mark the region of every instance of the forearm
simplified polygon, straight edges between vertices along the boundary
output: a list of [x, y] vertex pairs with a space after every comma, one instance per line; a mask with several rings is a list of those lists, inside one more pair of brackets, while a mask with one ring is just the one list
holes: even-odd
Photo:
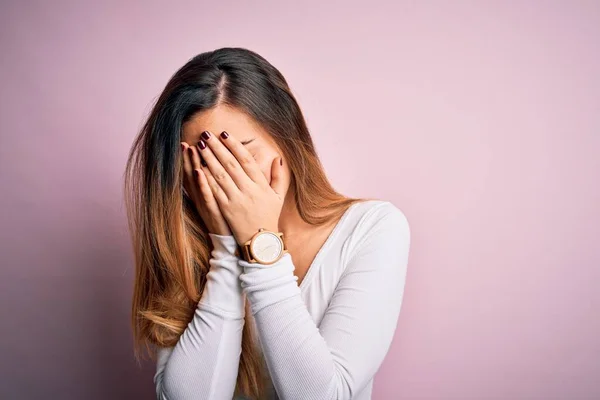
[[240, 279], [253, 313], [271, 378], [280, 398], [309, 400], [352, 399], [362, 391], [378, 370], [391, 344], [396, 328], [403, 296], [410, 241], [410, 232], [407, 220], [399, 210], [388, 207], [386, 213], [373, 215], [368, 222], [371, 228], [363, 227], [362, 240], [347, 256], [348, 261], [317, 327], [305, 303], [293, 272], [295, 268], [291, 254], [286, 254], [274, 264], [264, 265], [239, 260], [243, 270]]
[[167, 349], [163, 348], [159, 350], [155, 381], [157, 398], [170, 400], [207, 398], [229, 400], [233, 397], [241, 352], [241, 343], [244, 320], [244, 300], [239, 281], [240, 268], [237, 263], [238, 259], [234, 254], [237, 245], [233, 236], [211, 235], [215, 247], [211, 255], [209, 271], [205, 288], [191, 321], [186, 328], [175, 347]]
[[254, 267], [246, 263], [242, 277], [242, 286], [246, 289], [253, 313], [271, 378], [279, 396], [286, 399], [314, 399], [325, 400], [333, 398], [336, 389], [340, 384], [334, 359], [326, 343], [312, 319], [301, 297], [300, 290], [297, 284], [297, 277], [293, 275], [294, 268], [290, 254], [286, 255], [271, 267]]

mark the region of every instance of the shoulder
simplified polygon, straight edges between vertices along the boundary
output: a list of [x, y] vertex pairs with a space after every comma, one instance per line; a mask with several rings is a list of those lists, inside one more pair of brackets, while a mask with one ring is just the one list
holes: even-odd
[[390, 201], [384, 200], [367, 200], [354, 204], [353, 216], [350, 228], [352, 232], [347, 243], [351, 252], [367, 247], [394, 247], [407, 249], [410, 243], [410, 227], [408, 219], [402, 210]]
[[355, 225], [354, 227], [355, 233], [359, 234], [375, 230], [381, 231], [406, 232], [410, 232], [410, 226], [407, 218], [404, 212], [391, 201], [383, 200], [366, 200], [355, 204], [354, 217]]

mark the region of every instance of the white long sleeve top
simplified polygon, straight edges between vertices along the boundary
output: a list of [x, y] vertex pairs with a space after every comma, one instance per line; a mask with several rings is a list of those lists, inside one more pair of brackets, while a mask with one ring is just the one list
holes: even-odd
[[244, 322], [244, 296], [249, 301], [258, 335], [258, 345], [264, 356], [271, 385], [269, 400], [317, 400], [340, 399], [370, 400], [374, 377], [390, 347], [396, 328], [403, 297], [410, 243], [410, 228], [404, 213], [390, 202], [382, 200], [367, 200], [351, 205], [342, 216], [312, 262], [302, 282], [298, 285], [292, 256], [288, 253], [271, 266], [248, 262], [235, 256], [236, 244], [235, 237], [210, 234], [213, 246], [206, 286], [192, 320], [174, 348], [159, 348], [154, 379], [158, 400], [211, 399], [244, 400], [239, 397], [233, 399], [241, 351], [242, 330]]

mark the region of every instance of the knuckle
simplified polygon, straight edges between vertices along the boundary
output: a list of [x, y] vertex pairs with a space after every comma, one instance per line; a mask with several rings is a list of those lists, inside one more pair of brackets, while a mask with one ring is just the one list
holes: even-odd
[[221, 181], [225, 179], [227, 175], [224, 171], [218, 171], [214, 176], [216, 180]]
[[245, 156], [241, 156], [240, 163], [244, 165], [250, 165], [253, 160], [253, 158], [252, 157], [248, 155], [243, 155]]
[[228, 195], [229, 200], [233, 203], [238, 203], [242, 197], [241, 198], [240, 194], [234, 192]]
[[235, 170], [237, 167], [237, 161], [233, 160], [227, 160], [225, 164], [225, 167], [230, 170]]

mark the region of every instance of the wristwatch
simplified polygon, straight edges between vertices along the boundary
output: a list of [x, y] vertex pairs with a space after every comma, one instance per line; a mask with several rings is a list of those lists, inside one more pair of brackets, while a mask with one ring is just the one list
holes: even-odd
[[272, 264], [279, 260], [288, 251], [285, 245], [282, 232], [275, 232], [260, 228], [252, 237], [252, 238], [243, 244], [242, 248], [243, 258], [248, 262], [258, 263], [267, 265]]

